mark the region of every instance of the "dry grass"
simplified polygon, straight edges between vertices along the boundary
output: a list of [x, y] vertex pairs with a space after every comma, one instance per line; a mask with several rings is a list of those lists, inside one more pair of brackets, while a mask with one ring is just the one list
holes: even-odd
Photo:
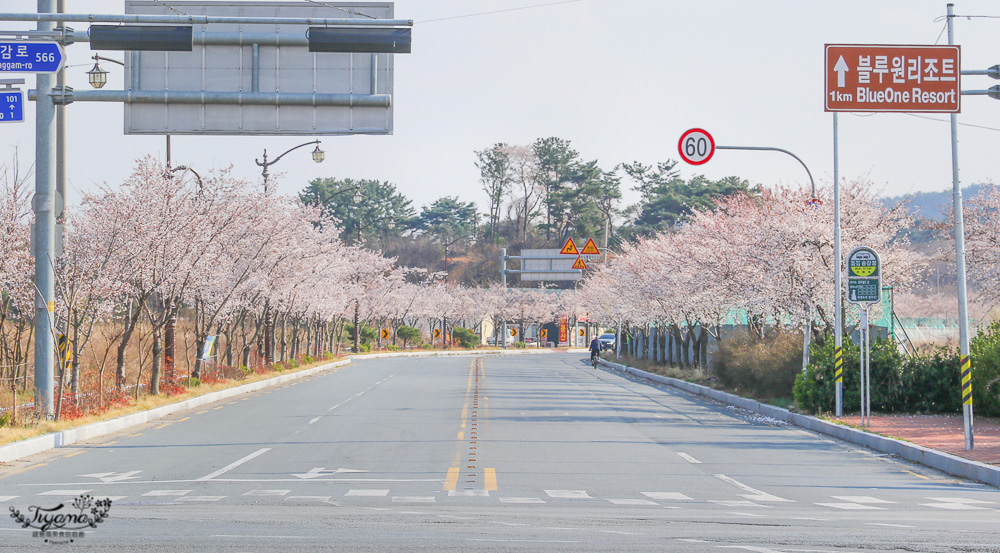
[[241, 380], [233, 380], [211, 384], [204, 383], [196, 387], [187, 389], [184, 393], [168, 396], [164, 394], [156, 396], [145, 395], [131, 405], [109, 409], [93, 415], [88, 415], [77, 419], [57, 421], [42, 421], [33, 419], [23, 426], [4, 427], [0, 428], [0, 445], [7, 444], [45, 434], [74, 428], [168, 405], [214, 392], [297, 372], [341, 360], [343, 358], [335, 358], [328, 360], [320, 360], [312, 364], [293, 369], [288, 369], [281, 372], [254, 373]]

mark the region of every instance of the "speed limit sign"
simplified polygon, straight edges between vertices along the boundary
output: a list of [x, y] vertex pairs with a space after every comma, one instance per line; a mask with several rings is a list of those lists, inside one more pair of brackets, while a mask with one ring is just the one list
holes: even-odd
[[682, 134], [678, 146], [679, 152], [682, 159], [686, 162], [693, 165], [700, 165], [709, 161], [713, 155], [715, 150], [715, 144], [711, 135], [706, 130], [696, 128], [689, 130]]

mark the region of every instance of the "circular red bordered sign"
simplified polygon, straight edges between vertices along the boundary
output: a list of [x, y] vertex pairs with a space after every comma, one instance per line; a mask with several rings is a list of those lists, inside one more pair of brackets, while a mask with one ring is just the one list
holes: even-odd
[[714, 140], [708, 132], [702, 129], [696, 128], [689, 130], [682, 134], [678, 144], [678, 150], [682, 159], [686, 162], [693, 165], [700, 165], [709, 161], [714, 154], [715, 148]]

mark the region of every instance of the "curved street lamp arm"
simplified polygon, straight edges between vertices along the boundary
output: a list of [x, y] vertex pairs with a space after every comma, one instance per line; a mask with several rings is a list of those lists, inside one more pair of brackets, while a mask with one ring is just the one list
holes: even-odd
[[112, 62], [117, 64], [123, 67], [126, 65], [122, 62], [114, 59], [101, 56], [97, 54], [96, 54], [91, 58], [98, 62], [102, 60]]
[[302, 144], [291, 148], [275, 158], [273, 161], [268, 162], [266, 158], [266, 150], [265, 152], [264, 161], [263, 163], [255, 159], [256, 165], [263, 167], [275, 164], [283, 157], [289, 153], [299, 148], [314, 144], [318, 145], [322, 142], [318, 139], [313, 141]]
[[815, 184], [811, 173], [805, 163], [797, 156], [790, 151], [774, 147], [762, 147], [740, 146], [716, 146], [716, 149], [735, 150], [766, 151], [776, 151], [784, 153], [792, 157], [800, 163], [806, 171], [811, 183], [812, 198], [816, 198]]

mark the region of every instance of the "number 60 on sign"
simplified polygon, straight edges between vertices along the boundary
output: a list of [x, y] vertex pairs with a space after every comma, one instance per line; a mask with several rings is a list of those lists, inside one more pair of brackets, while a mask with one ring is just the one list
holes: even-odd
[[683, 133], [678, 144], [678, 148], [681, 158], [686, 162], [693, 165], [700, 165], [709, 161], [713, 155], [715, 150], [715, 144], [711, 135], [706, 130], [695, 128], [687, 131]]

